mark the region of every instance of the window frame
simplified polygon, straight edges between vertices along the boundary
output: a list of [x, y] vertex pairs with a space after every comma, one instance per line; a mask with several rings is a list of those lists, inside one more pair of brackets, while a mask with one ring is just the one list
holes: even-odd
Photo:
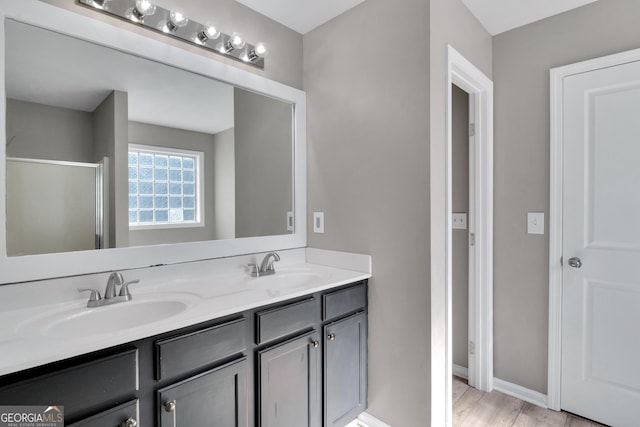
[[[205, 227], [204, 178], [205, 153], [203, 151], [183, 149], [153, 145], [129, 143], [127, 151], [127, 158], [130, 151], [142, 152], [156, 154], [177, 155], [191, 157], [195, 158], [195, 172], [194, 170], [195, 186], [195, 215], [196, 219], [192, 222], [169, 223], [156, 223], [132, 224], [128, 222], [128, 227], [130, 231], [190, 228], [201, 228]], [[130, 210], [129, 205], [129, 198], [130, 194], [127, 187], [127, 214]], [[127, 160], [127, 184], [129, 184], [128, 172], [129, 164]], [[154, 206], [153, 211], [156, 210], [154, 200]], [[155, 187], [155, 175], [153, 181]], [[153, 196], [155, 199], [155, 188]], [[137, 196], [141, 195], [138, 191]], [[153, 169], [155, 172], [155, 164]]]

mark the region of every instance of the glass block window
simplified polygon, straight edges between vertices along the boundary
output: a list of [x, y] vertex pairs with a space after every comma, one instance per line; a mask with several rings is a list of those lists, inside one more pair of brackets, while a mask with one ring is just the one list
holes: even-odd
[[201, 225], [203, 216], [200, 189], [202, 185], [201, 180], [201, 170], [203, 163], [203, 152], [177, 150], [160, 147], [133, 145], [129, 145], [128, 158], [129, 206], [129, 226], [133, 228], [164, 228]]

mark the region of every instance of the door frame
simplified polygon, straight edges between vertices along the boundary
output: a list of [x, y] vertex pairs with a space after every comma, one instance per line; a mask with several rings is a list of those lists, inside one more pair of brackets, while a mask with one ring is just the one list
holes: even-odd
[[[469, 188], [470, 204], [474, 209], [474, 214], [469, 223], [469, 228], [475, 230], [475, 250], [470, 263], [469, 277], [474, 289], [469, 291], [469, 340], [475, 342], [474, 363], [473, 382], [478, 389], [490, 392], [493, 388], [493, 82], [482, 72], [449, 44], [447, 48], [446, 109], [446, 131], [445, 234], [445, 282], [431, 280], [432, 295], [442, 295], [446, 299], [431, 298], [431, 313], [439, 313], [444, 308], [445, 321], [443, 326], [432, 322], [431, 361], [441, 360], [444, 352], [444, 378], [436, 372], [442, 372], [442, 366], [432, 366], [432, 390], [438, 389], [436, 393], [432, 392], [432, 419], [444, 419], [446, 426], [452, 426], [452, 231], [451, 227], [452, 205], [452, 83], [470, 94], [470, 111], [469, 122], [475, 124], [475, 155], [469, 171], [474, 171], [473, 188]], [[437, 337], [444, 337], [445, 344], [443, 348]]]
[[549, 223], [549, 320], [547, 405], [549, 409], [561, 411], [561, 374], [562, 356], [561, 352], [562, 334], [562, 261], [563, 247], [562, 243], [563, 233], [562, 217], [563, 213], [563, 128], [564, 79], [572, 75], [583, 73], [636, 61], [640, 61], [640, 49], [632, 50], [555, 68], [550, 70], [550, 206]]

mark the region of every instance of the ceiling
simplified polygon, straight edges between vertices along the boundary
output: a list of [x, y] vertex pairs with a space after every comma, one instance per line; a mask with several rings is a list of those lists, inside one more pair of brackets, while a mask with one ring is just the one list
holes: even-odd
[[[462, 0], [492, 36], [593, 2], [598, 0]], [[304, 34], [356, 6], [366, 0], [237, 0], [237, 1], [262, 14], [300, 33]]]
[[114, 89], [128, 93], [129, 120], [134, 121], [212, 134], [234, 127], [234, 101], [233, 86], [179, 69], [59, 34], [12, 21], [6, 21], [6, 89], [8, 98], [88, 112], [93, 112]]
[[237, 1], [262, 14], [302, 34], [304, 34], [325, 23], [363, 2], [365, 0], [250, 0], [237, 0]]
[[461, 0], [483, 25], [492, 36], [554, 15], [562, 13], [567, 11], [597, 1], [595, 0]]

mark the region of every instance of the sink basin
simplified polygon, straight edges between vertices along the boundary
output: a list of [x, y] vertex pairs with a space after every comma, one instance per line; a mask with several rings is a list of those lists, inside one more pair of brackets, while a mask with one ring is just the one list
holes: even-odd
[[314, 270], [306, 269], [284, 269], [276, 270], [275, 274], [267, 276], [247, 278], [247, 286], [252, 289], [265, 290], [293, 290], [299, 288], [303, 288], [312, 285], [316, 282], [328, 279], [329, 275], [318, 272]]
[[38, 333], [45, 336], [62, 338], [69, 337], [80, 337], [118, 331], [160, 321], [183, 312], [200, 299], [196, 294], [184, 293], [159, 293], [144, 295], [134, 295], [131, 301], [101, 307], [87, 308], [85, 302], [46, 312], [36, 318], [31, 319], [18, 326], [18, 333]]

